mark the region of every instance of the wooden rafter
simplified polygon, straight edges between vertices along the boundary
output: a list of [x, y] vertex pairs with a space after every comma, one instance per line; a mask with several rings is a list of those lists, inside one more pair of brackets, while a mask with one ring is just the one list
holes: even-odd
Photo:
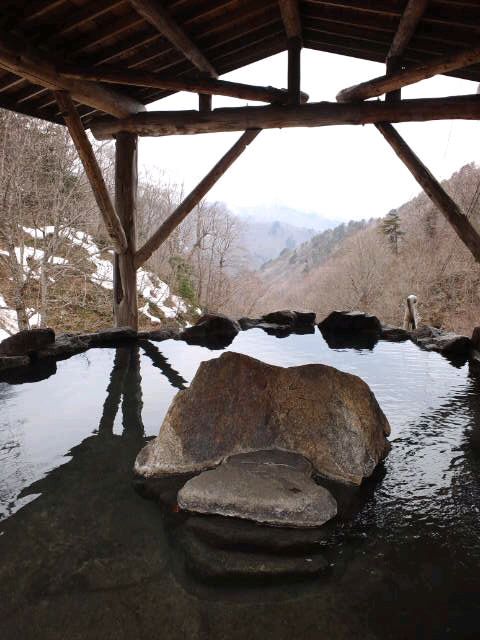
[[[212, 95], [220, 95], [242, 99], [276, 103], [284, 103], [288, 101], [288, 91], [284, 89], [279, 89], [208, 78], [191, 78], [170, 76], [163, 74], [108, 67], [109, 68], [97, 68], [70, 67], [62, 69], [62, 74], [69, 78], [80, 79], [107, 83], [156, 88], [171, 91], [188, 91]], [[301, 94], [301, 101], [306, 102], [309, 97], [305, 94]]]
[[455, 230], [458, 236], [470, 250], [477, 262], [480, 262], [480, 236], [468, 219], [462, 212], [458, 206], [445, 191], [440, 184], [416, 155], [391, 124], [385, 123], [378, 123], [376, 127], [409, 170], [431, 200], [443, 214]]
[[412, 38], [421, 19], [427, 7], [429, 0], [409, 0], [400, 21], [395, 35], [387, 55], [387, 59], [400, 59], [403, 55], [409, 43]]
[[215, 69], [196, 45], [186, 33], [176, 22], [169, 13], [163, 6], [161, 0], [130, 0], [131, 4], [142, 17], [151, 24], [180, 51], [202, 72], [214, 77], [218, 75]]
[[127, 240], [120, 220], [111, 201], [101, 170], [96, 160], [94, 152], [72, 100], [69, 94], [65, 92], [55, 92], [55, 97], [78, 153], [91, 186], [95, 198], [114, 248], [117, 253], [124, 253], [127, 249]]
[[381, 95], [434, 76], [465, 67], [480, 62], [480, 47], [469, 50], [463, 50], [456, 53], [440, 57], [427, 64], [420, 65], [375, 78], [340, 91], [337, 95], [338, 102], [350, 102], [364, 100]]
[[74, 99], [92, 107], [119, 118], [145, 110], [144, 104], [130, 97], [88, 81], [70, 79], [60, 75], [52, 61], [18, 37], [12, 38], [2, 33], [0, 37], [0, 67], [24, 78], [36, 84], [53, 91], [63, 90], [69, 92]]
[[283, 22], [288, 39], [297, 38], [301, 40], [302, 36], [302, 28], [298, 0], [279, 0], [279, 5]]
[[370, 124], [380, 122], [401, 122], [452, 119], [480, 119], [480, 94], [446, 98], [439, 98], [404, 100], [394, 103], [371, 101], [347, 104], [323, 102], [292, 106], [280, 106], [276, 105], [256, 107], [224, 108], [201, 114], [196, 111], [152, 111], [131, 116], [122, 120], [106, 119], [92, 124], [91, 129], [97, 139], [108, 139], [120, 131], [127, 131], [144, 136], [178, 135], [233, 131], [249, 129], [262, 129], [292, 127], [311, 127], [346, 124]]
[[246, 148], [256, 137], [260, 132], [260, 130], [247, 130], [232, 147], [174, 211], [160, 226], [147, 242], [138, 250], [135, 256], [135, 267], [138, 268], [142, 266], [185, 218], [208, 192], [233, 163], [243, 152]]

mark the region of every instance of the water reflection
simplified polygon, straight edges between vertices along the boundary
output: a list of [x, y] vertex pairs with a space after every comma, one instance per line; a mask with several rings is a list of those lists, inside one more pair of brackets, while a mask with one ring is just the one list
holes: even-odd
[[[39, 496], [0, 525], [0, 615], [2, 640], [65, 637], [79, 638], [118, 637], [156, 637], [160, 628], [165, 639], [316, 638], [471, 638], [479, 636], [477, 593], [480, 587], [479, 507], [480, 503], [480, 464], [478, 446], [480, 423], [480, 380], [465, 369], [453, 369], [440, 356], [419, 351], [412, 345], [377, 345], [373, 352], [330, 351], [324, 346], [319, 335], [290, 337], [278, 342], [252, 329], [231, 347], [277, 364], [300, 364], [305, 361], [322, 361], [359, 374], [370, 383], [393, 426], [393, 449], [377, 477], [357, 490], [337, 494], [342, 506], [340, 518], [318, 532], [275, 532], [249, 523], [173, 513], [178, 480], [163, 485], [154, 496], [162, 503], [142, 499], [132, 488], [132, 464], [147, 435], [156, 432], [173, 394], [188, 385], [201, 359], [217, 356], [203, 349], [173, 342], [99, 351], [60, 364], [57, 376], [36, 384], [0, 385], [0, 444], [2, 492], [5, 485], [12, 487], [11, 470], [18, 472], [22, 499]], [[70, 458], [49, 458], [53, 467], [43, 479], [31, 482], [45, 471], [31, 451], [48, 452], [70, 450]], [[292, 562], [320, 562], [325, 558], [329, 569], [307, 577], [292, 570]], [[268, 561], [277, 573], [272, 582], [254, 579]], [[65, 431], [77, 445], [66, 445]], [[83, 386], [88, 374], [88, 395]], [[114, 429], [121, 415], [121, 430]], [[31, 440], [36, 430], [42, 438]]]

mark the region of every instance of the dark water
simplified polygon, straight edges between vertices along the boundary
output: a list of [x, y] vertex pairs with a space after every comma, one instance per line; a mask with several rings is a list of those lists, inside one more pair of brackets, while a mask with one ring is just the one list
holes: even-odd
[[166, 410], [177, 390], [189, 384], [200, 362], [220, 353], [174, 341], [140, 347], [94, 350], [57, 364], [57, 374], [39, 382], [20, 384], [0, 383], [0, 554], [0, 638], [277, 638], [480, 638], [480, 382], [466, 366], [454, 367], [438, 354], [422, 352], [412, 344], [377, 343], [373, 350], [331, 350], [318, 333], [277, 339], [255, 330], [240, 333], [228, 350], [245, 353], [273, 364], [288, 366], [318, 361], [359, 375], [371, 386], [392, 427], [392, 450], [381, 473], [354, 496], [349, 513], [332, 524], [320, 547], [330, 566], [328, 574], [295, 581], [279, 578], [265, 584], [204, 580], [195, 567], [229, 561], [228, 553], [188, 542], [187, 559], [180, 541], [193, 522], [139, 496], [132, 488], [131, 470], [135, 456], [148, 436], [156, 435]]

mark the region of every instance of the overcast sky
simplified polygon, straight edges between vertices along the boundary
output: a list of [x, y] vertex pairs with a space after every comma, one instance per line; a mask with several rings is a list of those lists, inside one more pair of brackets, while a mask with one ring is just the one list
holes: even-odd
[[[210, 192], [208, 199], [224, 201], [233, 212], [244, 206], [281, 205], [317, 213], [325, 217], [343, 220], [381, 216], [418, 193], [420, 188], [373, 125], [265, 130], [261, 133]], [[141, 168], [151, 173], [163, 171], [167, 179], [182, 184], [188, 192], [238, 138], [240, 133], [217, 133], [191, 136], [176, 136], [142, 139], [140, 149]], [[440, 180], [448, 177], [465, 163], [478, 160], [480, 128], [477, 122], [457, 121], [397, 124], [400, 132], [418, 155]], [[302, 89], [308, 93], [311, 101], [334, 100], [338, 90], [384, 73], [384, 65], [305, 49], [302, 53]], [[286, 86], [287, 54], [282, 53], [226, 75], [222, 79], [261, 85]], [[403, 97], [432, 97], [476, 93], [476, 83], [439, 76], [403, 90]], [[148, 109], [198, 109], [196, 94], [179, 93], [152, 105]], [[213, 99], [213, 107], [245, 105], [245, 101], [219, 97]]]

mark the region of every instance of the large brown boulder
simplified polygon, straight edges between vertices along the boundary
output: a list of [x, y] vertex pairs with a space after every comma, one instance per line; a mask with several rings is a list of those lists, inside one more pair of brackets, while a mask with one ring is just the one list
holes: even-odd
[[388, 422], [367, 384], [357, 377], [325, 365], [315, 364], [286, 368], [269, 365], [244, 355], [228, 352], [216, 359], [201, 363], [196, 375], [189, 388], [178, 393], [171, 404], [157, 438], [145, 446], [136, 458], [135, 469], [139, 475], [153, 477], [199, 472], [218, 465], [229, 455], [261, 449], [282, 449], [300, 453], [309, 459], [318, 473], [337, 480], [358, 484], [373, 472], [376, 465], [389, 451], [388, 435], [390, 431]]
[[45, 348], [52, 344], [55, 340], [55, 334], [53, 329], [49, 328], [36, 328], [38, 329], [23, 330], [3, 340], [0, 344], [0, 356], [25, 356]]

